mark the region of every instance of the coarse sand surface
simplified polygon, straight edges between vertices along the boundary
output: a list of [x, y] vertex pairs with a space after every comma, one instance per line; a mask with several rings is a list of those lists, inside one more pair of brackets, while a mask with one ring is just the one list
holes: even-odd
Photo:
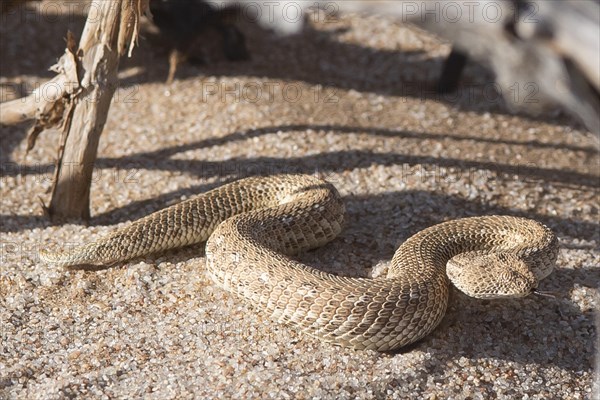
[[[281, 38], [242, 20], [252, 61], [228, 63], [219, 49], [219, 37], [210, 34], [197, 46], [205, 64], [180, 66], [174, 84], [164, 85], [168, 63], [149, 33], [141, 38], [132, 58], [122, 61], [120, 83], [101, 139], [92, 187], [89, 223], [52, 224], [43, 214], [40, 198], [48, 202], [59, 132], [43, 132], [33, 150], [25, 155], [27, 124], [1, 128], [0, 399], [125, 398], [175, 399], [196, 398], [352, 399], [356, 398], [425, 399], [592, 399], [597, 397], [597, 322], [599, 274], [599, 156], [597, 139], [569, 117], [550, 109], [535, 117], [508, 110], [493, 88], [493, 76], [483, 67], [470, 62], [457, 95], [437, 96], [432, 89], [450, 47], [432, 36], [392, 19], [347, 15], [326, 19], [315, 16], [301, 35]], [[299, 334], [291, 328], [273, 323], [269, 318], [213, 284], [204, 273], [204, 248], [200, 246], [139, 258], [123, 265], [95, 270], [52, 268], [38, 261], [39, 248], [58, 249], [95, 240], [134, 219], [239, 177], [282, 172], [318, 173], [336, 185], [347, 206], [347, 227], [332, 244], [300, 256], [305, 263], [342, 275], [366, 277], [385, 267], [398, 245], [417, 231], [441, 221], [474, 215], [507, 214], [535, 218], [552, 228], [560, 238], [561, 248], [555, 272], [541, 283], [540, 289], [555, 295], [500, 301], [475, 300], [453, 290], [446, 318], [431, 335], [401, 352], [387, 354], [339, 348]], [[80, 34], [84, 16], [61, 2], [47, 0], [21, 11], [0, 25], [0, 87], [3, 101], [24, 95], [53, 75], [47, 70], [63, 52], [66, 30]], [[535, 92], [517, 83], [511, 95], [535, 101]]]

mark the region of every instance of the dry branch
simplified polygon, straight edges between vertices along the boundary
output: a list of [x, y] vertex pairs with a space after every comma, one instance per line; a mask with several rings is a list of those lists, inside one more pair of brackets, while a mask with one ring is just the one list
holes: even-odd
[[80, 90], [75, 96], [70, 97], [65, 108], [63, 123], [64, 140], [59, 151], [59, 161], [56, 169], [52, 197], [48, 211], [51, 217], [90, 218], [89, 201], [91, 180], [99, 139], [106, 121], [110, 104], [118, 82], [117, 74], [120, 56], [124, 54], [128, 47], [130, 52], [137, 36], [138, 22], [142, 11], [146, 9], [147, 3], [142, 0], [131, 0], [109, 1], [95, 0], [92, 4], [99, 13], [95, 16], [90, 13], [83, 32], [78, 51], [78, 68], [81, 72], [80, 77]]
[[[281, 33], [292, 33], [300, 31], [302, 19], [286, 19], [284, 9], [289, 5], [301, 5], [307, 7], [320, 3], [328, 12], [338, 10], [392, 16], [419, 26], [453, 43], [454, 47], [482, 63], [490, 65], [496, 74], [498, 84], [505, 99], [516, 107], [535, 112], [549, 103], [560, 105], [568, 112], [577, 117], [593, 132], [600, 134], [600, 103], [598, 99], [600, 88], [600, 2], [596, 0], [566, 1], [562, 0], [459, 0], [450, 2], [443, 0], [353, 0], [349, 1], [309, 0], [283, 0], [276, 2], [253, 2], [252, 7], [262, 7], [259, 22], [275, 29]], [[511, 88], [518, 84], [522, 92], [526, 85], [536, 91], [535, 98], [525, 100], [522, 95], [515, 103]], [[243, 9], [245, 2], [238, 0], [220, 0], [226, 4], [239, 3]]]
[[[583, 122], [592, 133], [600, 134], [600, 101], [598, 95], [600, 87], [600, 3], [595, 0], [575, 1], [571, 2], [552, 0], [505, 1], [485, 0], [477, 2], [455, 2], [461, 7], [460, 12], [464, 17], [457, 21], [447, 17], [438, 18], [433, 14], [423, 12], [420, 19], [412, 19], [416, 24], [452, 42], [455, 46], [479, 61], [491, 65], [496, 75], [496, 80], [509, 104], [521, 109], [535, 112], [550, 104], [558, 104]], [[532, 97], [511, 96], [514, 86], [522, 88], [532, 87]], [[486, 6], [497, 10], [497, 17], [491, 18], [483, 11]], [[475, 3], [478, 9], [473, 9]]]
[[89, 197], [91, 180], [99, 139], [106, 121], [111, 100], [116, 88], [119, 59], [127, 50], [131, 52], [136, 39], [141, 15], [147, 10], [149, 0], [93, 0], [78, 47], [72, 34], [68, 34], [66, 52], [52, 69], [59, 74], [28, 97], [0, 104], [0, 123], [9, 124], [35, 118], [35, 123], [28, 137], [28, 149], [34, 146], [37, 135], [48, 128], [60, 128], [62, 133], [60, 141], [50, 204], [47, 210], [51, 217], [78, 218], [89, 219]]

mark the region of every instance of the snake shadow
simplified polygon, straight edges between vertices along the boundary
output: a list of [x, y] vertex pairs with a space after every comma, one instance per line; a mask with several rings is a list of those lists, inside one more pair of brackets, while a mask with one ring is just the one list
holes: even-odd
[[[443, 377], [446, 363], [462, 357], [473, 359], [494, 359], [543, 365], [552, 365], [572, 371], [593, 371], [596, 330], [593, 308], [582, 309], [571, 301], [573, 288], [592, 290], [600, 286], [600, 271], [593, 265], [585, 265], [578, 268], [565, 268], [564, 255], [559, 255], [558, 266], [552, 274], [540, 283], [540, 289], [552, 293], [554, 297], [532, 296], [522, 299], [498, 300], [483, 300], [470, 298], [453, 288], [448, 311], [440, 326], [432, 333], [417, 343], [390, 354], [395, 355], [415, 350], [427, 351], [435, 362], [427, 362], [423, 365], [429, 375]], [[566, 237], [576, 233], [559, 219], [542, 215], [525, 214], [501, 207], [491, 207], [457, 197], [418, 191], [405, 191], [346, 198], [348, 222], [345, 230], [334, 244], [334, 258], [342, 254], [351, 254], [349, 262], [358, 260], [362, 266], [374, 265], [391, 258], [397, 246], [413, 234], [431, 225], [445, 220], [476, 215], [505, 214], [538, 219], [553, 229], [559, 237]], [[317, 250], [318, 258], [326, 258], [327, 248]]]
[[[453, 289], [447, 314], [438, 328], [422, 340], [389, 355], [394, 356], [413, 350], [425, 351], [433, 355], [436, 362], [425, 363], [424, 367], [430, 375], [443, 377], [445, 363], [463, 357], [474, 359], [494, 359], [524, 363], [549, 364], [573, 371], [592, 369], [595, 340], [594, 316], [591, 309], [582, 310], [570, 300], [573, 287], [583, 287], [592, 290], [600, 285], [600, 274], [592, 265], [574, 269], [560, 267], [540, 284], [540, 290], [552, 292], [554, 297], [530, 296], [523, 299], [499, 300], [482, 300], [470, 298]], [[341, 235], [329, 245], [301, 255], [300, 259], [306, 264], [331, 273], [347, 276], [368, 276], [372, 266], [390, 260], [396, 248], [410, 236], [427, 227], [445, 220], [477, 215], [504, 214], [535, 218], [550, 226], [560, 238], [576, 234], [559, 218], [535, 214], [526, 214], [501, 207], [491, 207], [455, 196], [410, 190], [372, 195], [348, 196], [344, 199], [347, 210], [347, 224]], [[178, 262], [205, 255], [203, 244], [143, 257], [146, 262], [157, 263], [163, 260]], [[107, 268], [126, 267], [127, 262], [108, 267], [89, 267], [81, 268], [90, 271]]]

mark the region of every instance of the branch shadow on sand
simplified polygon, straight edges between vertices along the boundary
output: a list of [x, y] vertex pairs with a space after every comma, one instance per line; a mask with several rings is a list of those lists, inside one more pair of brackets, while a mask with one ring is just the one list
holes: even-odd
[[[177, 154], [188, 151], [226, 145], [230, 143], [249, 140], [280, 132], [308, 131], [325, 132], [329, 131], [342, 135], [356, 133], [367, 133], [374, 136], [418, 140], [451, 140], [457, 142], [470, 142], [497, 145], [519, 146], [526, 148], [561, 149], [579, 153], [584, 156], [596, 155], [598, 150], [592, 147], [550, 142], [509, 140], [472, 136], [463, 136], [450, 133], [434, 134], [426, 132], [399, 130], [380, 127], [352, 126], [325, 124], [295, 124], [256, 128], [234, 132], [223, 136], [205, 139], [188, 144], [173, 146], [153, 151], [143, 152], [121, 158], [98, 158], [96, 166], [100, 168], [124, 166], [134, 168], [145, 168], [141, 163], [152, 163], [156, 160], [164, 160]], [[453, 159], [444, 159], [422, 156], [416, 156], [412, 159], [413, 163], [423, 162], [433, 164], [437, 163], [441, 166], [462, 166], [466, 168], [479, 168], [514, 174], [530, 178], [548, 179], [555, 182], [572, 183], [595, 187], [600, 183], [597, 176], [582, 173], [540, 168], [530, 164], [520, 165], [500, 165], [496, 163]], [[51, 164], [38, 164], [34, 166], [26, 166], [14, 161], [12, 154], [26, 135], [27, 128], [26, 123], [11, 127], [4, 127], [2, 146], [0, 150], [0, 159], [3, 177], [20, 175], [24, 176], [52, 172], [53, 168]], [[180, 162], [163, 162], [156, 167], [161, 170], [170, 170], [174, 168], [193, 173], [201, 178], [204, 174], [197, 171], [211, 171], [228, 170], [218, 166], [227, 164], [217, 162], [191, 161]], [[278, 159], [238, 159], [234, 162], [241, 166], [255, 164], [260, 164], [271, 161], [281, 163]], [[397, 161], [411, 163], [410, 156], [390, 153], [383, 165], [388, 165]], [[326, 158], [332, 158], [330, 153]], [[367, 151], [364, 157], [368, 157]]]
[[[600, 177], [592, 174], [539, 167], [529, 164], [522, 165], [452, 158], [438, 158], [429, 156], [374, 152], [369, 150], [345, 150], [307, 156], [281, 158], [265, 156], [249, 158], [235, 158], [222, 162], [205, 161], [185, 159], [171, 159], [176, 155], [189, 151], [223, 145], [233, 141], [247, 140], [278, 132], [309, 130], [318, 131], [330, 131], [344, 135], [349, 133], [362, 132], [385, 137], [397, 137], [419, 140], [424, 139], [449, 139], [457, 141], [471, 140], [500, 145], [525, 146], [535, 146], [537, 142], [506, 141], [493, 139], [432, 134], [372, 127], [351, 127], [332, 125], [291, 125], [262, 128], [233, 133], [220, 138], [210, 138], [187, 144], [174, 146], [154, 151], [144, 152], [118, 158], [98, 158], [96, 165], [97, 170], [113, 168], [137, 171], [171, 171], [190, 174], [203, 183], [145, 200], [137, 201], [93, 217], [88, 223], [95, 225], [107, 225], [134, 219], [155, 211], [186, 196], [204, 192], [236, 178], [254, 175], [268, 175], [278, 173], [311, 173], [318, 172], [326, 175], [374, 165], [390, 166], [394, 165], [423, 166], [434, 170], [438, 168], [454, 168], [467, 174], [476, 171], [485, 171], [493, 176], [502, 176], [511, 179], [578, 187], [597, 188], [600, 182]], [[24, 166], [11, 160], [6, 148], [2, 147], [0, 154], [3, 168], [2, 178], [19, 176], [24, 177], [32, 175], [31, 179], [41, 176], [49, 178], [53, 170], [53, 165]], [[4, 232], [53, 225], [38, 216], [0, 215], [0, 231]], [[579, 146], [573, 146], [568, 150], [589, 155], [593, 154], [593, 149]], [[583, 234], [591, 228], [582, 222], [579, 234]], [[205, 182], [216, 177], [222, 177], [221, 181], [214, 183]], [[555, 145], [546, 143], [541, 146], [552, 150]], [[7, 132], [16, 132], [15, 128]]]

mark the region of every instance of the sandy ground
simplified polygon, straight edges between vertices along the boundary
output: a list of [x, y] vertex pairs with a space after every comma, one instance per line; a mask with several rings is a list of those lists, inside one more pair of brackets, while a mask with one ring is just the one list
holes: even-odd
[[[163, 84], [167, 71], [165, 55], [151, 50], [147, 40], [142, 40], [134, 58], [123, 63], [121, 82], [100, 145], [94, 179], [89, 224], [52, 225], [42, 214], [40, 198], [48, 202], [58, 133], [45, 132], [30, 155], [24, 154], [27, 125], [2, 128], [1, 160], [0, 399], [107, 398], [257, 398], [594, 399], [594, 382], [600, 257], [598, 219], [599, 156], [596, 139], [570, 118], [556, 112], [534, 117], [511, 113], [490, 89], [491, 75], [479, 66], [470, 64], [458, 95], [440, 98], [430, 91], [449, 47], [407, 26], [386, 19], [346, 16], [329, 21], [315, 20], [301, 36], [283, 39], [243, 22], [253, 60], [242, 63], [226, 63], [213, 37], [201, 47], [207, 64], [181, 67], [173, 86]], [[369, 276], [374, 266], [385, 264], [401, 241], [429, 225], [458, 217], [488, 214], [509, 214], [536, 218], [551, 227], [562, 240], [557, 270], [540, 285], [555, 298], [536, 296], [518, 300], [488, 301], [471, 299], [455, 291], [445, 320], [430, 336], [400, 353], [386, 354], [337, 348], [275, 324], [240, 300], [215, 287], [203, 272], [203, 246], [143, 258], [121, 266], [94, 271], [53, 269], [38, 261], [37, 250], [93, 241], [117, 227], [194, 194], [243, 176], [281, 172], [319, 173], [335, 184], [346, 201], [349, 221], [343, 234], [328, 246], [300, 257], [308, 264], [343, 275]], [[33, 8], [0, 25], [2, 101], [23, 95], [52, 75], [45, 70], [62, 54], [66, 29], [80, 32], [83, 17], [47, 0], [36, 13]], [[516, 94], [527, 100], [526, 87]]]

